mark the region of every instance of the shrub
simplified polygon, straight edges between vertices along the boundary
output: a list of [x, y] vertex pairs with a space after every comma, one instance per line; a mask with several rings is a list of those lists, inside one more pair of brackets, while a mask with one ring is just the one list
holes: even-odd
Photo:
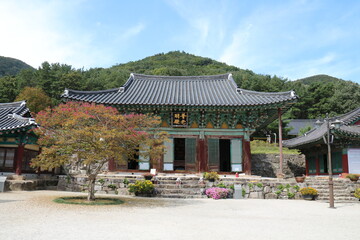
[[283, 191], [279, 190], [274, 193], [279, 196], [282, 192]]
[[293, 188], [297, 193], [300, 189], [301, 188], [297, 185], [294, 185], [296, 186], [293, 186]]
[[277, 188], [278, 190], [283, 191], [285, 187], [283, 187], [285, 186], [281, 184], [277, 186]]
[[129, 185], [129, 180], [125, 178], [123, 181], [123, 183], [127, 185], [128, 183]]
[[318, 195], [318, 191], [315, 189], [311, 187], [307, 187], [300, 189], [300, 193], [303, 195], [314, 195], [312, 196]]
[[105, 182], [105, 180], [103, 179], [99, 179], [98, 181], [102, 186]]
[[357, 188], [354, 193], [354, 196], [359, 199], [360, 199], [360, 188]]
[[218, 176], [217, 172], [206, 172], [203, 174], [204, 178], [205, 179], [210, 181], [214, 181], [219, 179], [219, 174]]
[[262, 183], [258, 183], [255, 185], [259, 188], [262, 188], [263, 186], [263, 184]]
[[295, 193], [288, 192], [287, 195], [289, 200], [290, 199], [291, 199], [295, 197]]
[[245, 197], [246, 193], [246, 191], [243, 187], [242, 189], [242, 197]]
[[210, 197], [214, 199], [223, 199], [227, 198], [228, 194], [229, 194], [229, 190], [225, 188], [213, 187], [206, 190], [205, 193], [208, 197]]
[[115, 188], [116, 190], [117, 186], [113, 184], [109, 184], [107, 187], [114, 190]]
[[128, 188], [130, 193], [135, 193], [135, 195], [140, 194], [152, 194], [154, 191], [154, 187], [153, 183], [149, 180], [138, 180], [133, 184], [129, 184]]
[[216, 187], [223, 188], [227, 188], [227, 187], [224, 183], [220, 183], [216, 185]]
[[251, 183], [249, 183], [248, 186], [251, 190], [252, 189], [254, 185]]

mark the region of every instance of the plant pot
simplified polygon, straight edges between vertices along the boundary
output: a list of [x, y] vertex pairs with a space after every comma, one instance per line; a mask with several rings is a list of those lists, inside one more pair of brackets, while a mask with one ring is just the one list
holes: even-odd
[[145, 180], [150, 180], [154, 177], [152, 176], [146, 176], [148, 175], [144, 176]]
[[135, 196], [142, 197], [153, 197], [154, 195], [154, 193], [135, 193]]
[[314, 200], [315, 199], [315, 195], [302, 195], [304, 200]]
[[303, 183], [305, 179], [305, 177], [301, 176], [297, 176], [299, 177], [295, 177], [296, 182], [299, 183]]
[[355, 178], [348, 178], [353, 182], [357, 182], [359, 178], [359, 177]]

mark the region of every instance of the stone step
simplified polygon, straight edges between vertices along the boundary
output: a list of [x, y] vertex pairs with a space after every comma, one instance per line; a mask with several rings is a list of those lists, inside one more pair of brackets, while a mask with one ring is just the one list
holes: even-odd
[[203, 191], [200, 189], [156, 189], [156, 191], [160, 194], [168, 194], [172, 193], [191, 194], [202, 194]]
[[157, 197], [162, 198], [180, 198], [184, 199], [189, 198], [207, 198], [207, 196], [205, 195], [194, 195], [178, 194], [164, 194], [160, 195], [157, 195]]
[[168, 184], [157, 184], [156, 183], [155, 188], [166, 188], [171, 189], [186, 188], [184, 189], [189, 188], [206, 188], [206, 186], [198, 185], [190, 185], [186, 184], [182, 185]]
[[[354, 202], [358, 202], [360, 201], [356, 198], [352, 197], [334, 197], [335, 202], [338, 201], [349, 201]], [[327, 197], [321, 197], [319, 196], [317, 200], [324, 201], [322, 200], [326, 201], [327, 200], [328, 202], [329, 198]]]

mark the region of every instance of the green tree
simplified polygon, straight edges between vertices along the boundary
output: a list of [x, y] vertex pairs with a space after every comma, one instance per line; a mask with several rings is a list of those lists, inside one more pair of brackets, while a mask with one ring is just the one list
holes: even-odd
[[42, 148], [41, 154], [32, 161], [32, 166], [50, 170], [51, 169], [62, 166], [66, 169], [80, 166], [85, 168], [88, 179], [88, 200], [91, 201], [95, 200], [95, 193], [94, 189], [96, 178], [106, 163], [113, 159], [118, 162], [128, 161], [126, 159], [134, 159], [134, 154], [139, 154], [152, 159], [160, 157], [164, 150], [163, 141], [166, 141], [166, 133], [162, 132], [156, 131], [156, 127], [160, 124], [160, 118], [148, 115], [136, 114], [121, 115], [115, 108], [86, 103], [69, 102], [60, 105], [52, 109], [48, 108], [37, 115], [37, 121], [41, 127], [37, 129], [36, 133], [40, 136], [38, 142]]
[[304, 127], [300, 129], [299, 130], [299, 136], [305, 135], [304, 134], [312, 129], [312, 126], [309, 125]]
[[0, 77], [0, 102], [13, 102], [17, 94], [17, 85], [16, 78], [11, 76]]
[[46, 94], [42, 89], [34, 87], [25, 87], [21, 92], [16, 98], [15, 101], [27, 100], [27, 105], [32, 113], [37, 113], [42, 110], [43, 110], [51, 105], [51, 101], [50, 97], [46, 95]]

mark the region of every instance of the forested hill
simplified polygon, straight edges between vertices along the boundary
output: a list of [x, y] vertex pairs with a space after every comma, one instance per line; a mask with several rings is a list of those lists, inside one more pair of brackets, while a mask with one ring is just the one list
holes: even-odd
[[324, 75], [320, 75], [294, 81], [275, 76], [257, 74], [250, 70], [246, 70], [210, 59], [178, 51], [174, 51], [165, 54], [163, 53], [148, 57], [141, 60], [116, 65], [109, 68], [93, 68], [85, 71], [81, 69], [75, 69], [71, 66], [65, 64], [44, 62], [38, 69], [25, 69], [21, 71], [15, 76], [6, 76], [0, 77], [0, 102], [12, 102], [20, 92], [26, 87], [37, 87], [43, 89], [47, 95], [51, 97], [53, 104], [59, 103], [61, 93], [67, 88], [81, 90], [98, 90], [114, 88], [122, 86], [129, 77], [131, 72], [144, 74], [161, 75], [210, 75], [217, 74], [232, 73], [235, 80], [239, 87], [250, 90], [271, 92], [282, 91], [295, 90], [300, 97], [299, 102], [295, 104], [285, 117], [290, 118], [315, 118], [320, 116], [324, 116], [327, 112], [333, 115], [342, 114], [360, 106], [360, 88], [359, 84], [339, 79]]
[[13, 58], [0, 56], [0, 78], [1, 76], [10, 75], [14, 75], [18, 74], [21, 70], [26, 69], [33, 69], [31, 66], [17, 59]]
[[327, 75], [323, 74], [319, 74], [321, 75], [316, 75], [300, 79], [296, 80], [306, 85], [310, 85], [314, 83], [335, 83], [339, 82], [344, 81], [344, 80]]

